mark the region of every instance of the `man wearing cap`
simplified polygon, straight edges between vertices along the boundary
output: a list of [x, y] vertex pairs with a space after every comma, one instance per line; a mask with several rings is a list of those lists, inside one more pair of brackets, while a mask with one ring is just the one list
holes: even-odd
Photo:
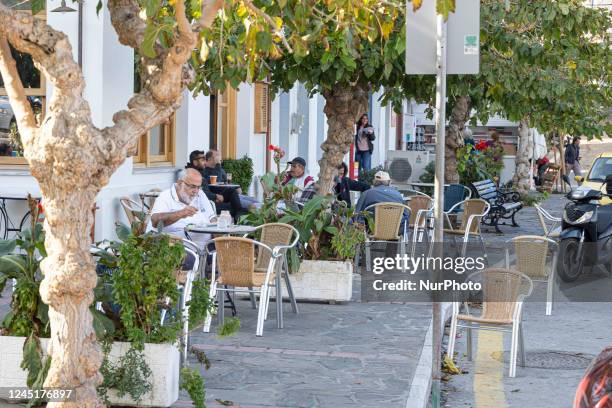
[[[383, 171], [378, 171], [375, 175], [372, 188], [362, 193], [356, 205], [355, 211], [358, 213], [362, 212], [367, 208], [372, 205], [385, 202], [395, 202], [405, 204], [402, 195], [394, 188], [390, 186], [390, 177], [388, 173]], [[407, 210], [404, 213], [404, 219], [402, 223], [408, 220]]]
[[314, 184], [314, 178], [311, 176], [306, 174], [306, 161], [300, 157], [295, 157], [292, 161], [288, 162], [291, 166], [285, 177], [282, 182], [282, 185], [293, 185], [297, 187], [298, 191], [294, 197], [296, 200], [300, 200], [305, 190], [306, 190]]

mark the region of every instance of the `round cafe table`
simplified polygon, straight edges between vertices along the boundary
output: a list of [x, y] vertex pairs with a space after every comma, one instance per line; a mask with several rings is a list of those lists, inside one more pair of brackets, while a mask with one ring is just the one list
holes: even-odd
[[202, 225], [188, 225], [185, 229], [186, 234], [189, 234], [189, 232], [210, 234], [223, 235], [244, 235], [255, 231], [256, 227], [247, 225], [231, 225], [225, 228], [221, 228], [216, 224], [206, 224]]
[[218, 183], [214, 184], [208, 184], [210, 191], [216, 194], [221, 194], [224, 190], [229, 189], [236, 189], [240, 188], [240, 185], [236, 184], [224, 183]]

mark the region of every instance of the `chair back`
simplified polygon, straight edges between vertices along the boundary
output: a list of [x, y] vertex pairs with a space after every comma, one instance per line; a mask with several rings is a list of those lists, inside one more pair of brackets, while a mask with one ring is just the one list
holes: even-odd
[[444, 211], [446, 212], [450, 210], [453, 206], [467, 198], [471, 197], [471, 191], [462, 184], [450, 184], [444, 188]]
[[514, 270], [498, 268], [492, 268], [482, 271], [483, 280], [482, 284], [483, 290], [483, 309], [481, 318], [494, 321], [512, 321], [517, 306], [517, 302], [531, 293], [532, 285], [531, 280], [523, 274]]
[[[464, 202], [463, 207], [463, 211], [461, 225], [461, 230], [465, 230], [470, 217], [472, 215], [481, 217], [485, 215], [487, 211], [488, 204], [484, 200], [480, 199], [469, 199]], [[480, 230], [480, 219], [472, 222], [470, 229], [470, 233], [478, 233]]]
[[129, 224], [132, 225], [135, 221], [139, 221], [146, 222], [146, 213], [140, 204], [128, 197], [125, 196], [120, 198], [120, 203], [125, 212], [128, 219]]
[[[410, 198], [407, 204], [410, 209], [410, 218], [409, 223], [411, 226], [415, 225], [417, 217], [419, 210], [427, 210], [431, 209], [433, 204], [433, 200], [429, 196], [423, 195], [415, 195]], [[423, 216], [419, 222], [419, 227], [423, 226], [427, 218]]]
[[247, 238], [237, 237], [219, 237], [214, 239], [218, 269], [225, 285], [240, 287], [247, 287], [258, 286], [254, 284], [255, 265], [255, 241]]
[[[558, 228], [562, 220], [558, 217], [555, 217], [552, 215], [538, 204], [533, 205], [537, 211], [538, 218], [544, 232], [545, 236], [553, 236], [558, 235]], [[547, 224], [547, 220], [551, 222], [551, 227], [549, 228]]]
[[[271, 248], [279, 246], [285, 246], [291, 243], [294, 233], [294, 228], [288, 224], [280, 223], [271, 223], [265, 224], [260, 228], [261, 233], [259, 239], [260, 242]], [[271, 255], [268, 251], [261, 247], [259, 247], [255, 269], [267, 268]]]
[[390, 202], [386, 202], [384, 203], [378, 203], [374, 205], [374, 230], [372, 236], [374, 239], [381, 240], [398, 240], [398, 233], [404, 213], [404, 210], [409, 208], [402, 204]]
[[[548, 277], [549, 270], [546, 268], [546, 264], [549, 247], [549, 240], [543, 237], [533, 236], [519, 236], [510, 240], [514, 245], [516, 260], [516, 265], [515, 269], [531, 278], [540, 279]], [[509, 267], [509, 258], [507, 255], [507, 267]]]

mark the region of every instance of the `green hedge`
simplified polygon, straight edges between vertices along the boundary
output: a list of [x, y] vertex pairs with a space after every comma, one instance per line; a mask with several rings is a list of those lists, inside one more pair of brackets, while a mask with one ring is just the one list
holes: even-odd
[[238, 184], [242, 187], [243, 194], [248, 194], [249, 187], [254, 175], [253, 162], [251, 158], [245, 155], [242, 159], [224, 159], [222, 165], [223, 169], [228, 173], [232, 173], [232, 183]]

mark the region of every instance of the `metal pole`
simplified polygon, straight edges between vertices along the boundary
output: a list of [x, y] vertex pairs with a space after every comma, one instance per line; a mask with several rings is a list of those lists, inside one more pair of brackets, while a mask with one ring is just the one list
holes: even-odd
[[[446, 98], [446, 49], [447, 25], [444, 16], [437, 14], [437, 56], [436, 103], [436, 146], [435, 153], [436, 157], [434, 189], [435, 204], [434, 211], [434, 241], [437, 247], [437, 252], [441, 252], [441, 247], [443, 240], [443, 223], [445, 152], [445, 126], [446, 120], [445, 116]], [[440, 408], [440, 360], [442, 336], [441, 303], [434, 300], [432, 314], [432, 400], [432, 408]]]

